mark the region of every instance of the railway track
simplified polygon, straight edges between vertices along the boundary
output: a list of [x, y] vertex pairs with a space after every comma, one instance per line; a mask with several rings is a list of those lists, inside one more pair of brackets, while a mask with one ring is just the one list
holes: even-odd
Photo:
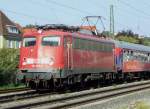
[[0, 94], [9, 93], [14, 92], [25, 91], [30, 90], [30, 88], [22, 87], [20, 88], [8, 89], [0, 89]]
[[78, 92], [72, 93], [60, 94], [52, 95], [54, 94], [49, 94], [34, 98], [26, 99], [17, 101], [13, 101], [8, 103], [2, 103], [0, 104], [0, 108], [9, 109], [24, 108], [28, 108], [32, 109], [37, 108], [35, 109], [40, 108], [38, 109], [45, 108], [51, 109], [66, 108], [73, 107], [77, 105], [81, 105], [86, 104], [90, 102], [94, 102], [98, 100], [102, 100], [107, 99], [114, 97], [123, 95], [135, 92], [142, 90], [150, 89], [150, 80], [146, 81], [138, 82], [125, 84], [114, 86], [106, 87], [97, 89], [89, 90]]
[[2, 94], [0, 94], [0, 103], [11, 102], [9, 101], [20, 100], [25, 99], [33, 97], [39, 96], [38, 92], [37, 94], [35, 90], [26, 90], [28, 91], [14, 92]]
[[5, 89], [1, 90], [0, 91], [1, 91], [0, 96], [0, 103], [7, 102], [15, 100], [22, 99], [26, 98], [26, 97], [36, 93], [36, 91], [34, 90], [32, 90], [28, 88], [16, 88], [18, 89], [13, 89], [3, 90]]

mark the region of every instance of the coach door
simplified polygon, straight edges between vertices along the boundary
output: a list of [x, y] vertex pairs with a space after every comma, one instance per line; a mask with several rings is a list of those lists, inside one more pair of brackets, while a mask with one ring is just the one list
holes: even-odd
[[115, 54], [116, 58], [115, 56], [116, 60], [115, 66], [116, 64], [117, 71], [121, 71], [122, 70], [123, 58], [123, 50], [120, 48], [116, 48], [115, 50]]
[[65, 67], [68, 69], [72, 69], [73, 58], [72, 60], [73, 56], [72, 55], [72, 37], [70, 36], [64, 36], [64, 51], [65, 55], [64, 53], [65, 59], [64, 57], [65, 61], [64, 59], [65, 63]]

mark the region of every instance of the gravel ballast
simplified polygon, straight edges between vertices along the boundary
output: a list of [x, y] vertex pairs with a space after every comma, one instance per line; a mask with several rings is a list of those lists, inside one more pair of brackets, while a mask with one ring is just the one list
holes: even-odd
[[[150, 89], [148, 89], [144, 91], [141, 91], [125, 95], [116, 97], [109, 99], [101, 101], [99, 101], [92, 103], [81, 106], [73, 107], [69, 109], [132, 109], [131, 107], [135, 105], [136, 103], [141, 102], [145, 103], [150, 106]], [[126, 107], [128, 108], [125, 108]]]

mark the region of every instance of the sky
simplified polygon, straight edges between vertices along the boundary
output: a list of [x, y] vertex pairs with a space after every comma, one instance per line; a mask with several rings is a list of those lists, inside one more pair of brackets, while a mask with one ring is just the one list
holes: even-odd
[[[102, 16], [102, 18], [104, 25], [106, 29], [105, 30], [109, 31], [110, 17], [110, 5], [113, 5], [114, 7], [115, 31], [116, 33], [123, 30], [131, 30], [135, 33], [146, 36], [150, 37], [150, 1], [148, 0], [0, 0], [0, 10], [4, 12], [11, 20], [16, 22], [22, 25], [23, 26], [30, 24], [36, 24], [40, 25], [49, 24], [56, 24], [77, 25], [81, 25], [83, 22], [83, 18], [86, 16]], [[97, 25], [99, 29], [103, 30], [102, 25], [99, 21]], [[96, 21], [95, 20], [91, 20], [91, 22], [95, 23]]]

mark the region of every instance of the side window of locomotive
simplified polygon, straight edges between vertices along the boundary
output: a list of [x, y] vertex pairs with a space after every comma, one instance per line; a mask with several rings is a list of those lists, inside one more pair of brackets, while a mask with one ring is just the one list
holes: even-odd
[[96, 51], [98, 51], [98, 42], [94, 43], [96, 44], [95, 47]]
[[67, 40], [68, 39], [64, 38], [64, 47], [67, 48]]
[[60, 44], [60, 37], [56, 36], [52, 37], [54, 36], [45, 36], [47, 37], [43, 37], [42, 41], [42, 45], [45, 46], [59, 46]]
[[78, 38], [73, 38], [73, 48], [78, 49], [79, 47], [79, 42]]
[[111, 51], [111, 53], [113, 49], [113, 45], [110, 45], [109, 47], [109, 51]]
[[105, 51], [105, 45], [106, 44], [102, 43], [101, 48], [102, 51]]
[[82, 50], [86, 50], [86, 40], [82, 39], [81, 40], [81, 48]]
[[79, 49], [79, 40], [80, 39], [76, 38], [74, 43], [75, 43], [74, 47], [77, 49]]
[[36, 38], [34, 37], [30, 37], [26, 38], [23, 38], [23, 47], [27, 47], [34, 46], [36, 43]]

